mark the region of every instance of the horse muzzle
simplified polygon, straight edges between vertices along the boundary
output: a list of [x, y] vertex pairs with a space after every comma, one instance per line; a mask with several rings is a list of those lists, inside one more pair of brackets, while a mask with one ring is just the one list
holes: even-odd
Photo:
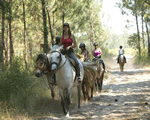
[[36, 72], [35, 73], [36, 78], [37, 77], [41, 77], [42, 75], [42, 73]]

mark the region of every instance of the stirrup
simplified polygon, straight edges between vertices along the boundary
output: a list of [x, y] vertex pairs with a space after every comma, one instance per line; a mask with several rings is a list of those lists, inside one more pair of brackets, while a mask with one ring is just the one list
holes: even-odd
[[82, 82], [81, 77], [79, 76], [75, 79], [79, 82], [78, 83]]

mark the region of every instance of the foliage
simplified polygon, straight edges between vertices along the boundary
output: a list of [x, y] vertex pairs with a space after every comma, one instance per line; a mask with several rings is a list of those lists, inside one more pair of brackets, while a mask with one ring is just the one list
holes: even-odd
[[138, 40], [138, 36], [135, 32], [134, 34], [130, 35], [128, 39], [128, 45], [134, 49], [138, 49], [139, 47]]
[[141, 67], [149, 67], [150, 63], [147, 52], [149, 51], [146, 49], [142, 49], [141, 54], [141, 59], [139, 59], [139, 55], [140, 54], [136, 53], [134, 61], [134, 64], [136, 64], [136, 66]]

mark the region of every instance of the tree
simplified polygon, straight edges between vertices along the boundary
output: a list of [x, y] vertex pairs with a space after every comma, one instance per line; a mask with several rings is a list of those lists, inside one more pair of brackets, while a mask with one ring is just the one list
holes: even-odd
[[12, 4], [12, 0], [9, 0], [9, 33], [10, 37], [9, 35], [10, 43], [10, 65], [12, 65], [12, 59], [14, 55], [13, 45], [12, 36], [11, 21], [12, 23], [12, 8], [11, 10]]
[[26, 18], [25, 5], [25, 0], [22, 0], [23, 6], [23, 14], [24, 28], [24, 58], [26, 67], [27, 69], [28, 63], [28, 45], [26, 44], [28, 44], [26, 36], [27, 35], [26, 32], [27, 32], [26, 29]]
[[3, 55], [4, 41], [4, 34], [5, 26], [4, 28], [5, 24], [4, 26], [5, 21], [4, 23], [5, 19], [5, 9], [6, 11], [5, 6], [6, 5], [5, 0], [3, 0], [2, 2], [1, 0], [2, 10], [2, 37], [0, 47], [0, 72], [2, 72], [3, 66]]
[[48, 49], [48, 37], [47, 24], [47, 18], [46, 20], [47, 16], [46, 18], [45, 4], [45, 0], [41, 0], [42, 5], [42, 9], [43, 21], [43, 26], [44, 40], [44, 53], [47, 53]]

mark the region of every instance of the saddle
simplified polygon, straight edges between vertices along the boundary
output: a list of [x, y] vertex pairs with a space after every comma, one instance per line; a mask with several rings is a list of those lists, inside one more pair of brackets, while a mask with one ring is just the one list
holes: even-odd
[[68, 57], [68, 59], [70, 63], [74, 68], [75, 66], [75, 61], [71, 58]]

